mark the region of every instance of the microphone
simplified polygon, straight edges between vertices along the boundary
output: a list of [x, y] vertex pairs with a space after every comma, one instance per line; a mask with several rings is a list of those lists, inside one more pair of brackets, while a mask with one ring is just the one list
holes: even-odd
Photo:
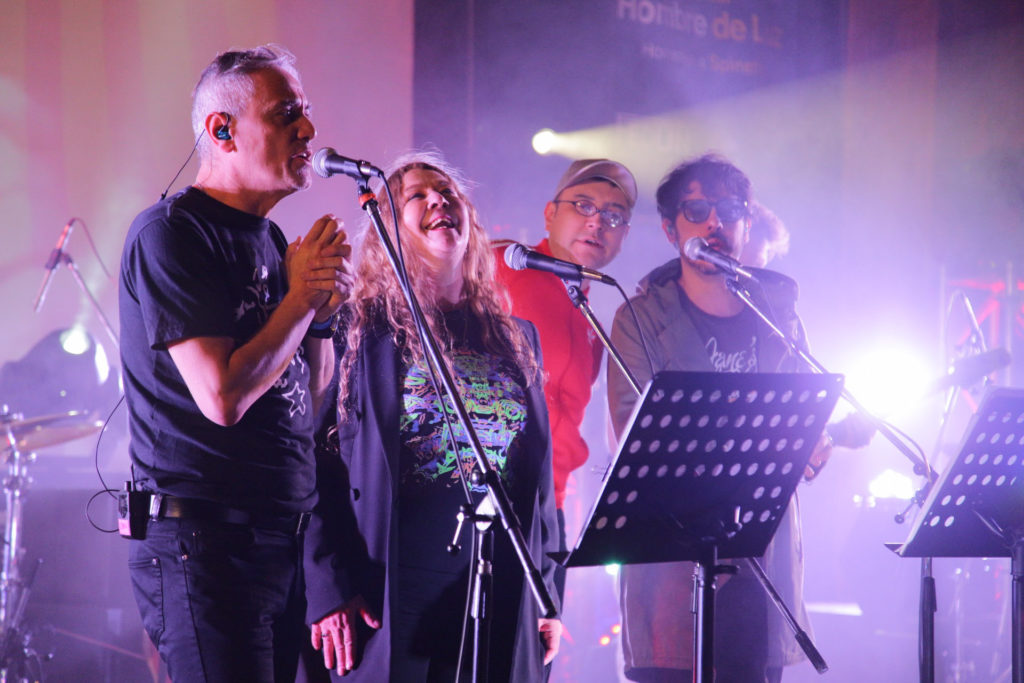
[[76, 219], [72, 218], [64, 227], [47, 261], [44, 265], [46, 271], [34, 304], [34, 312], [38, 312], [42, 305], [48, 290], [53, 273], [60, 262], [63, 254], [64, 246], [72, 231], [74, 223]]
[[713, 265], [728, 275], [748, 280], [755, 279], [753, 274], [738, 261], [722, 253], [711, 248], [703, 238], [697, 237], [692, 237], [685, 242], [683, 252], [690, 260], [702, 260]]
[[374, 175], [383, 177], [383, 172], [379, 169], [366, 161], [352, 159], [338, 154], [333, 148], [325, 147], [315, 153], [312, 159], [312, 166], [315, 173], [324, 178], [341, 173], [358, 180], [364, 179]]
[[598, 271], [567, 261], [555, 258], [529, 249], [518, 243], [512, 242], [506, 249], [504, 253], [504, 259], [509, 268], [516, 270], [521, 270], [529, 268], [554, 274], [560, 278], [576, 280], [584, 278], [595, 280], [606, 284], [617, 285], [614, 279]]
[[971, 386], [988, 375], [1009, 365], [1012, 361], [1011, 354], [1004, 348], [995, 348], [988, 351], [955, 360], [951, 363], [948, 373], [933, 383], [933, 391], [940, 392], [955, 387], [965, 388]]

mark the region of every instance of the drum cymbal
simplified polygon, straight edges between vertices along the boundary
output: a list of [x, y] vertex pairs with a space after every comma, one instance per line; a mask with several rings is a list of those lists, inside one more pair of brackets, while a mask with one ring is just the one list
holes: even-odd
[[24, 453], [31, 452], [41, 448], [56, 445], [92, 434], [100, 430], [104, 422], [83, 411], [70, 411], [65, 413], [54, 414], [4, 422], [0, 422], [0, 445], [3, 451], [11, 450], [10, 437], [13, 436], [17, 450]]

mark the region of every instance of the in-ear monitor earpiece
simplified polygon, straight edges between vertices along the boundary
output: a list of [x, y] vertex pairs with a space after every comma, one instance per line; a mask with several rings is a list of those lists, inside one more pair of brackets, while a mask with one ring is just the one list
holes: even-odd
[[217, 128], [215, 132], [215, 137], [219, 140], [230, 140], [232, 139], [228, 125], [231, 118], [229, 113], [222, 113], [226, 120], [224, 124]]

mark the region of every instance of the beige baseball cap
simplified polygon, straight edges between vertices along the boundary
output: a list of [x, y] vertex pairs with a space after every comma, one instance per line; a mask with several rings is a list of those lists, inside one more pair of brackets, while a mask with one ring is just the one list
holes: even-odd
[[607, 159], [581, 159], [573, 162], [559, 181], [556, 187], [555, 198], [559, 196], [561, 192], [570, 187], [594, 180], [604, 180], [610, 182], [621, 190], [627, 198], [630, 209], [634, 208], [637, 197], [637, 186], [633, 175], [623, 164]]

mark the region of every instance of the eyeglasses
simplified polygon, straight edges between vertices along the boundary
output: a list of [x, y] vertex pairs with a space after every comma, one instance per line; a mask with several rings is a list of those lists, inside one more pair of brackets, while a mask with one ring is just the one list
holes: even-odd
[[577, 213], [586, 217], [590, 217], [599, 214], [601, 218], [610, 228], [615, 229], [623, 225], [628, 224], [628, 217], [619, 212], [604, 209], [600, 209], [592, 202], [588, 200], [567, 200], [555, 199], [552, 203], [569, 203], [573, 205]]
[[686, 219], [693, 223], [701, 223], [709, 217], [712, 208], [714, 208], [718, 217], [722, 222], [729, 223], [738, 221], [748, 215], [748, 203], [735, 197], [727, 197], [714, 202], [704, 199], [693, 199], [680, 202], [679, 207]]

